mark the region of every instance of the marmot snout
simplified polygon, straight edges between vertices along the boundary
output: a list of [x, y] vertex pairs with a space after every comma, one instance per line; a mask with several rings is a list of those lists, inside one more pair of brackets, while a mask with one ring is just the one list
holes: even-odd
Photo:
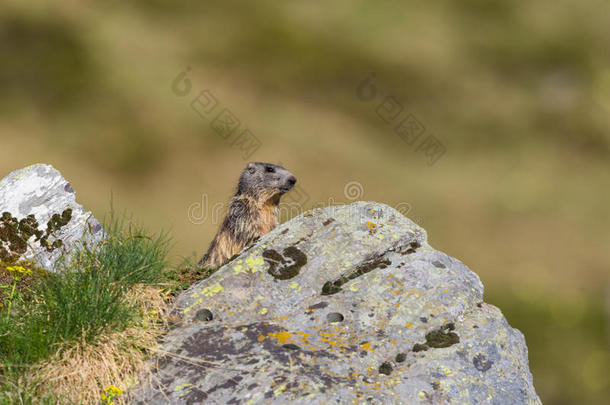
[[227, 213], [218, 232], [211, 243], [206, 254], [199, 260], [199, 265], [206, 268], [215, 268], [220, 266], [244, 248], [249, 246], [261, 236], [269, 232], [279, 224], [278, 213], [278, 207], [281, 196], [293, 188], [297, 181], [295, 176], [283, 167], [268, 163], [250, 162], [240, 176], [236, 193], [232, 199]]

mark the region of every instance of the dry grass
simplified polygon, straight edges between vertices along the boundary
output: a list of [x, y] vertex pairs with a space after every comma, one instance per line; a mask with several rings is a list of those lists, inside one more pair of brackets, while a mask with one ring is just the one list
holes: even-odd
[[131, 291], [128, 298], [129, 302], [136, 305], [143, 314], [142, 323], [119, 332], [112, 332], [99, 338], [97, 343], [91, 344], [82, 341], [71, 344], [43, 363], [34, 367], [24, 377], [26, 383], [36, 384], [36, 392], [58, 398], [67, 403], [99, 403], [105, 387], [113, 385], [125, 390], [137, 383], [137, 376], [143, 368], [146, 360], [157, 346], [157, 338], [167, 330], [165, 319], [168, 307], [167, 296], [162, 290], [148, 286], [136, 285]]

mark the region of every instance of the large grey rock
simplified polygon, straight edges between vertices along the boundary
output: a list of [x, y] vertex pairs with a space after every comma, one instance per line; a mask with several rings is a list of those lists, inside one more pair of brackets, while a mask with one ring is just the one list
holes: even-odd
[[[58, 215], [61, 223], [61, 215], [65, 213], [63, 219], [70, 219], [67, 223], [51, 233], [48, 238], [49, 249], [42, 247], [33, 235], [28, 241], [27, 251], [20, 257], [37, 262], [40, 266], [49, 270], [54, 270], [58, 257], [68, 257], [76, 246], [86, 243], [92, 246], [101, 240], [104, 232], [101, 225], [90, 212], [85, 211], [83, 207], [76, 202], [75, 193], [68, 181], [64, 179], [60, 173], [50, 165], [37, 164], [12, 172], [0, 181], [0, 214], [7, 212], [17, 220], [21, 220], [33, 214], [39, 225], [38, 229], [45, 232], [53, 215]], [[9, 241], [0, 240], [0, 245], [10, 251]], [[61, 246], [51, 250], [53, 243], [61, 239]]]
[[152, 371], [132, 393], [133, 402], [143, 404], [288, 404], [370, 403], [381, 404], [450, 403], [540, 404], [528, 366], [527, 349], [523, 335], [508, 325], [500, 310], [483, 302], [483, 287], [478, 277], [459, 261], [430, 247], [424, 230], [387, 205], [360, 201], [352, 205], [313, 210], [278, 227], [209, 278], [191, 287], [177, 298], [175, 314], [183, 322], [163, 339], [160, 358], [156, 359]]

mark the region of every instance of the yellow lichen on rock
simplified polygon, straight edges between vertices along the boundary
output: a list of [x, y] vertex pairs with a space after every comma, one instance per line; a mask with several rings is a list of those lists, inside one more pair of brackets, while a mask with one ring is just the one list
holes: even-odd
[[195, 293], [191, 295], [191, 297], [196, 298], [202, 296], [202, 295], [206, 297], [211, 297], [220, 292], [224, 291], [224, 287], [219, 283], [214, 284], [214, 285], [203, 288], [199, 293]]
[[279, 344], [283, 344], [287, 342], [290, 338], [293, 335], [289, 332], [272, 332], [268, 333], [269, 337], [277, 339], [277, 340]]
[[258, 267], [264, 265], [264, 260], [262, 256], [256, 253], [251, 255], [247, 258], [245, 259], [245, 263], [247, 267], [247, 270], [253, 272], [251, 273], [256, 273], [261, 269]]

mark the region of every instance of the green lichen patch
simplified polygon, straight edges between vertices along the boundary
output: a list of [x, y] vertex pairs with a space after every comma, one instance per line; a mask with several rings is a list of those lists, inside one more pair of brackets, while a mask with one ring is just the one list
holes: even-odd
[[323, 285], [322, 290], [322, 295], [332, 295], [341, 291], [341, 290], [340, 286], [334, 284], [336, 283], [332, 281], [328, 281]]
[[381, 269], [385, 268], [391, 264], [390, 260], [379, 257], [375, 257], [365, 261], [346, 274], [333, 281], [328, 281], [323, 285], [321, 295], [330, 295], [335, 294], [341, 291], [341, 287], [348, 282], [365, 274], [370, 272], [375, 269], [379, 268]]
[[425, 344], [420, 344], [418, 343], [413, 346], [412, 351], [415, 352], [425, 351], [429, 349], [429, 347]]
[[50, 219], [47, 223], [47, 231], [46, 229], [47, 234], [52, 234], [52, 233], [60, 230], [64, 226], [68, 224], [72, 217], [72, 210], [73, 209], [69, 208], [65, 210], [60, 214], [53, 214]]
[[448, 347], [457, 343], [459, 343], [459, 336], [453, 331], [455, 327], [453, 323], [449, 323], [441, 327], [438, 331], [434, 331], [430, 332], [426, 335], [426, 339], [428, 346], [436, 348], [441, 348]]
[[57, 238], [52, 242], [49, 241], [49, 237], [69, 223], [72, 217], [72, 209], [68, 208], [60, 214], [53, 214], [47, 225], [46, 231], [40, 230], [38, 222], [34, 215], [30, 215], [20, 220], [14, 217], [8, 212], [4, 212], [0, 218], [0, 261], [11, 264], [17, 262], [26, 252], [31, 238], [34, 237], [33, 243], [38, 243], [41, 247], [50, 252], [63, 246], [62, 240]]
[[295, 246], [289, 246], [283, 250], [282, 254], [273, 249], [266, 249], [262, 254], [264, 260], [269, 264], [268, 273], [276, 279], [281, 280], [285, 280], [290, 279], [299, 274], [300, 270], [307, 262], [307, 256]]
[[421, 247], [421, 245], [419, 242], [415, 241], [410, 243], [408, 249], [406, 249], [406, 251], [400, 253], [412, 254], [415, 253], [417, 249]]
[[455, 327], [453, 323], [449, 323], [436, 330], [426, 333], [426, 343], [422, 344], [415, 344], [412, 349], [414, 352], [425, 351], [431, 348], [445, 348], [453, 345], [460, 342], [459, 337], [454, 331]]
[[384, 362], [379, 368], [379, 372], [380, 374], [389, 375], [392, 373], [393, 369], [392, 365], [388, 362]]

